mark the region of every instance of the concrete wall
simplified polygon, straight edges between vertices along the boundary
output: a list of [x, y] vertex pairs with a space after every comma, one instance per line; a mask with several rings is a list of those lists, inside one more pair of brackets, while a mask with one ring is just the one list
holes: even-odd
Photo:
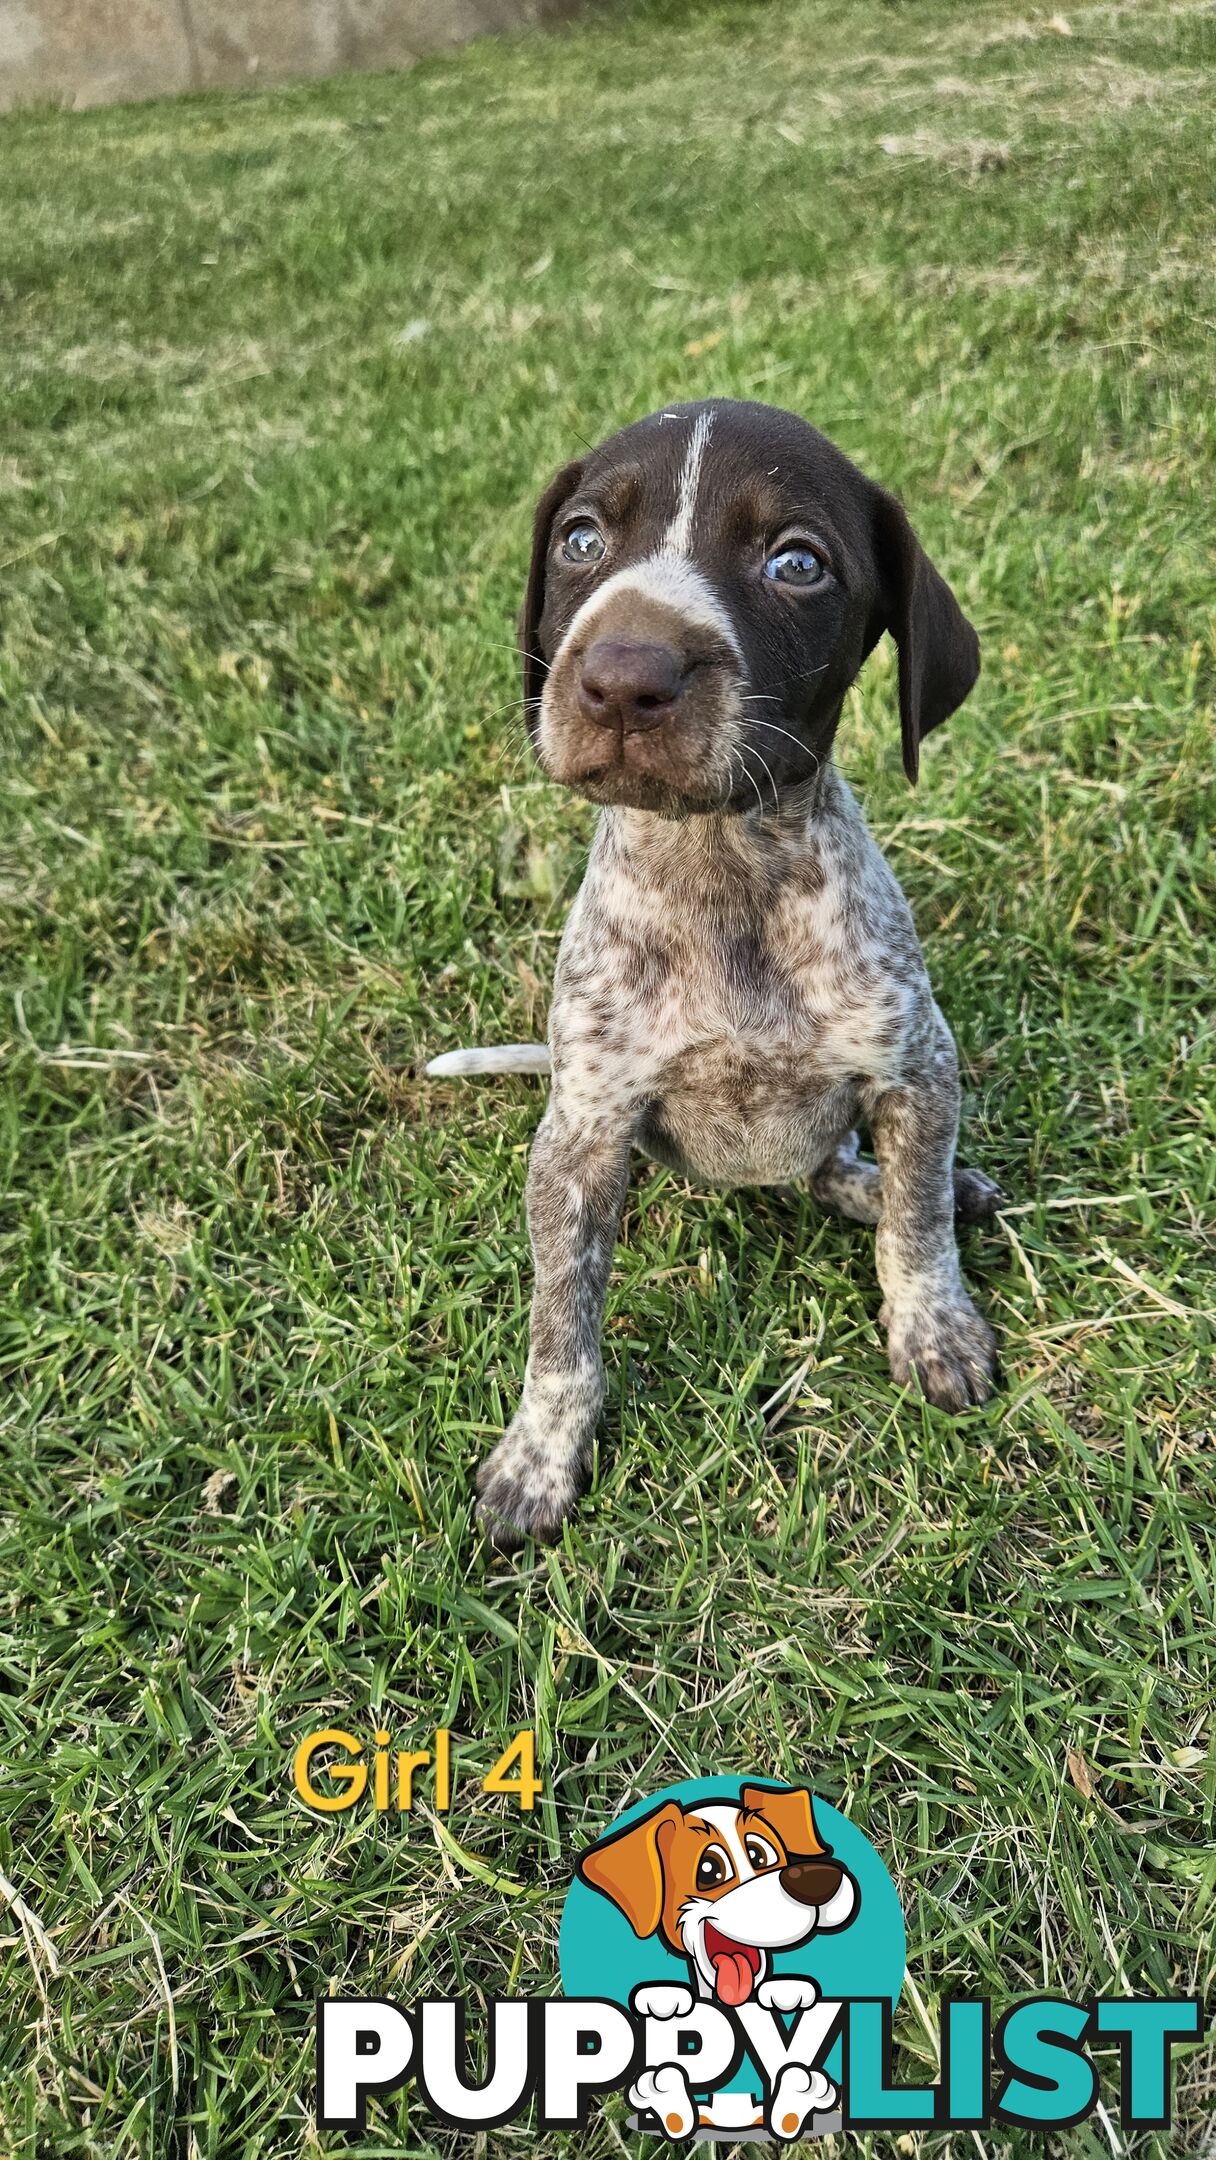
[[400, 65], [488, 31], [513, 29], [572, 13], [574, 0], [0, 0], [0, 109], [46, 98], [74, 108], [185, 90], [322, 75], [342, 70]]

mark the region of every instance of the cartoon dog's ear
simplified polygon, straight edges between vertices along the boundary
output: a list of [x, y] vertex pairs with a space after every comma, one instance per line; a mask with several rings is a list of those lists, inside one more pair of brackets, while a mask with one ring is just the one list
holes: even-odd
[[741, 1799], [742, 1807], [763, 1817], [777, 1833], [788, 1857], [812, 1858], [829, 1850], [819, 1836], [814, 1819], [811, 1793], [803, 1788], [774, 1791], [758, 1787], [744, 1786]]
[[581, 1880], [610, 1899], [623, 1912], [639, 1939], [654, 1934], [660, 1923], [664, 1896], [663, 1853], [672, 1829], [682, 1821], [682, 1810], [672, 1801], [661, 1808], [597, 1844], [581, 1856], [576, 1867]]
[[522, 662], [524, 709], [525, 723], [534, 723], [548, 667], [539, 647], [539, 625], [544, 606], [546, 564], [554, 517], [579, 483], [583, 468], [582, 461], [572, 461], [557, 473], [541, 497], [534, 515], [532, 551], [525, 595], [517, 626], [517, 640]]
[[880, 588], [879, 611], [871, 623], [871, 645], [885, 628], [891, 631], [897, 647], [903, 763], [909, 782], [917, 781], [920, 741], [965, 701], [980, 671], [979, 641], [976, 632], [916, 538], [901, 504], [880, 490], [875, 523], [875, 546]]

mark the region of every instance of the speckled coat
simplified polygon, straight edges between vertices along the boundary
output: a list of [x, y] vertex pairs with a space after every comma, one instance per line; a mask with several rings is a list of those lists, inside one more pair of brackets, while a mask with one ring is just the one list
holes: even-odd
[[[877, 1264], [892, 1374], [950, 1410], [985, 1398], [995, 1368], [992, 1338], [961, 1283], [953, 1218], [991, 1213], [997, 1189], [977, 1171], [954, 1171], [959, 1092], [954, 1044], [933, 997], [908, 906], [830, 755], [844, 691], [884, 627], [897, 637], [905, 766], [915, 778], [920, 738], [967, 694], [979, 666], [974, 634], [912, 535], [902, 509], [801, 420], [761, 407], [720, 402], [653, 415], [559, 475], [540, 504], [522, 632], [528, 717], [541, 766], [605, 807], [559, 953], [550, 1018], [551, 1096], [530, 1157], [527, 1203], [536, 1267], [530, 1350], [520, 1408], [479, 1478], [482, 1518], [500, 1545], [555, 1532], [584, 1486], [605, 1384], [598, 1337], [632, 1148], [698, 1181], [740, 1184], [806, 1181], [820, 1203], [877, 1226]], [[527, 1048], [438, 1058], [433, 1072], [538, 1068]], [[877, 1161], [860, 1159], [857, 1125], [869, 1126]]]

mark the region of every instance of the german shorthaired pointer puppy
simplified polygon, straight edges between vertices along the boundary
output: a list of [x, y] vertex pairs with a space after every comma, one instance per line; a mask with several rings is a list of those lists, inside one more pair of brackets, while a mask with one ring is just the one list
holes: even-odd
[[[894, 500], [801, 418], [757, 404], [718, 400], [654, 413], [559, 472], [539, 503], [520, 637], [527, 726], [542, 770], [602, 807], [586, 875], [565, 927], [557, 965], [547, 1052], [535, 1046], [447, 1054], [428, 1065], [430, 1074], [550, 1070], [552, 1092], [531, 1153], [526, 1200], [536, 1271], [526, 1378], [517, 1414], [479, 1475], [480, 1516], [500, 1548], [555, 1535], [586, 1484], [605, 1381], [599, 1343], [604, 1303], [633, 1146], [690, 1179], [749, 1184], [806, 1180], [817, 1202], [877, 1228], [876, 1255], [891, 1373], [949, 1412], [987, 1399], [995, 1371], [994, 1339], [962, 1284], [953, 1222], [991, 1216], [1001, 1195], [981, 1173], [953, 1168], [960, 1098], [954, 1041], [935, 1003], [908, 906], [830, 755], [846, 691], [884, 629], [896, 640], [904, 770], [915, 781], [920, 741], [964, 700], [979, 674], [978, 639]], [[877, 1163], [859, 1158], [857, 1123], [869, 1127]]]

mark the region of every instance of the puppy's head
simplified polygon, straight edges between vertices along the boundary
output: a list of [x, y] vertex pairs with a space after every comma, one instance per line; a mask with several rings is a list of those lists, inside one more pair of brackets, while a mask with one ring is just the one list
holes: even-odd
[[848, 1924], [856, 1910], [859, 1896], [854, 1879], [817, 1835], [810, 1792], [744, 1787], [740, 1803], [706, 1803], [687, 1809], [672, 1801], [591, 1848], [578, 1862], [579, 1877], [618, 1906], [639, 1938], [657, 1934], [670, 1950], [689, 1959], [704, 1993], [732, 2006], [746, 2001], [770, 1967], [771, 1953]]
[[721, 400], [671, 408], [635, 423], [556, 475], [537, 509], [530, 574], [520, 626], [526, 718], [540, 762], [553, 777], [597, 802], [629, 805], [673, 818], [710, 810], [776, 810], [783, 793], [814, 774], [830, 752], [844, 694], [882, 631], [891, 630], [897, 644], [904, 769], [916, 779], [920, 739], [962, 703], [979, 673], [977, 636], [918, 543], [901, 507], [801, 418], [761, 405]]

